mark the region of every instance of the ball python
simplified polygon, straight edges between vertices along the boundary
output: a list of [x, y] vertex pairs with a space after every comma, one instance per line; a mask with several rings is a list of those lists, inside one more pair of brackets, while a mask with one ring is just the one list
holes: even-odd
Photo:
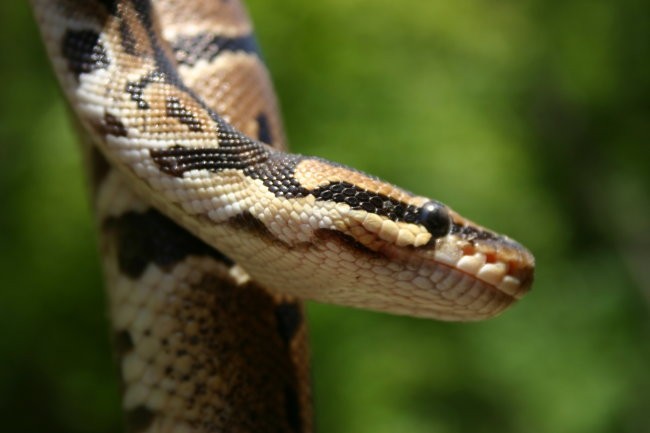
[[355, 169], [320, 158], [288, 153], [275, 97], [244, 7], [237, 0], [30, 0], [46, 49], [79, 131], [91, 184], [108, 296], [109, 312], [123, 392], [123, 407], [129, 432], [308, 432], [312, 430], [308, 345], [302, 300], [312, 300], [438, 320], [469, 321], [489, 318], [503, 311], [531, 288], [535, 258], [520, 243], [476, 224], [436, 200], [419, 196]]

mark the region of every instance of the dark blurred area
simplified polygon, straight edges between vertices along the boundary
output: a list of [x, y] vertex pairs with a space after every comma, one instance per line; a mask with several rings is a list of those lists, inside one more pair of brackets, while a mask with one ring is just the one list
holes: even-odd
[[[371, 172], [417, 193], [439, 199], [470, 218], [520, 240], [536, 254], [538, 270], [533, 292], [499, 318], [475, 324], [440, 323], [321, 305], [310, 305], [317, 421], [320, 432], [650, 433], [650, 2], [638, 0], [602, 1], [406, 1], [334, 0], [323, 2], [250, 0], [249, 6], [265, 56], [275, 79], [293, 149], [299, 153], [323, 156]], [[4, 432], [115, 433], [122, 430], [116, 369], [112, 365], [98, 257], [80, 161], [73, 132], [26, 2], [1, 2], [0, 7], [0, 82], [3, 86], [0, 114], [0, 407]]]

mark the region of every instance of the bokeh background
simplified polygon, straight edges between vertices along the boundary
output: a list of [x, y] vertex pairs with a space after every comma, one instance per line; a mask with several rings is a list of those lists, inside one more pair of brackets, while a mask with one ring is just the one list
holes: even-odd
[[[535, 289], [514, 308], [495, 320], [473, 324], [447, 324], [321, 305], [309, 305], [319, 432], [548, 433], [650, 433], [650, 3], [642, 0], [511, 0], [505, 1], [329, 0], [322, 2], [249, 0], [258, 35], [278, 89], [292, 146], [298, 152], [323, 156], [371, 172], [418, 193], [437, 198], [475, 220], [519, 239], [536, 254], [538, 267]], [[121, 431], [117, 381], [111, 358], [96, 247], [76, 143], [25, 1], [0, 3], [0, 335], [0, 430], [8, 432], [100, 433]]]

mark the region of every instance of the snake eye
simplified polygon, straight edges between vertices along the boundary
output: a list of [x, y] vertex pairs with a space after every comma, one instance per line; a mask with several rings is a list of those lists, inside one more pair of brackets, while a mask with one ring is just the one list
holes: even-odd
[[451, 220], [445, 205], [435, 201], [430, 201], [421, 206], [418, 223], [425, 227], [431, 234], [433, 239], [441, 237], [445, 235], [449, 232], [451, 225]]

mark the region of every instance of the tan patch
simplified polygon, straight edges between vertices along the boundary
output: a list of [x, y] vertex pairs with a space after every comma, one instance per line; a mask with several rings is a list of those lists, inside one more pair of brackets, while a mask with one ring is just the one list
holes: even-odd
[[234, 36], [247, 34], [251, 32], [251, 24], [245, 9], [239, 1], [222, 1], [218, 0], [195, 2], [189, 8], [187, 2], [180, 0], [158, 0], [155, 5], [164, 33], [164, 37], [169, 41], [180, 35], [190, 35], [208, 32]]
[[232, 53], [228, 52], [220, 55], [212, 62], [199, 62], [192, 67], [180, 66], [179, 72], [186, 85], [199, 94], [208, 106], [222, 116], [229, 123], [246, 135], [255, 139], [259, 137], [257, 117], [263, 113], [267, 118], [274, 148], [282, 148], [285, 141], [282, 125], [278, 112], [278, 105], [273, 90], [270, 78], [264, 65], [257, 56], [244, 53]]
[[[148, 134], [160, 135], [174, 137], [200, 138], [216, 140], [216, 131], [214, 122], [206, 111], [195, 99], [168, 83], [153, 82], [144, 87], [143, 96], [149, 107], [145, 116], [137, 116], [138, 121], [144, 126], [141, 131]], [[167, 110], [168, 104], [168, 98], [175, 98], [183, 108], [200, 126], [200, 130], [191, 130], [176, 117], [170, 116]]]

